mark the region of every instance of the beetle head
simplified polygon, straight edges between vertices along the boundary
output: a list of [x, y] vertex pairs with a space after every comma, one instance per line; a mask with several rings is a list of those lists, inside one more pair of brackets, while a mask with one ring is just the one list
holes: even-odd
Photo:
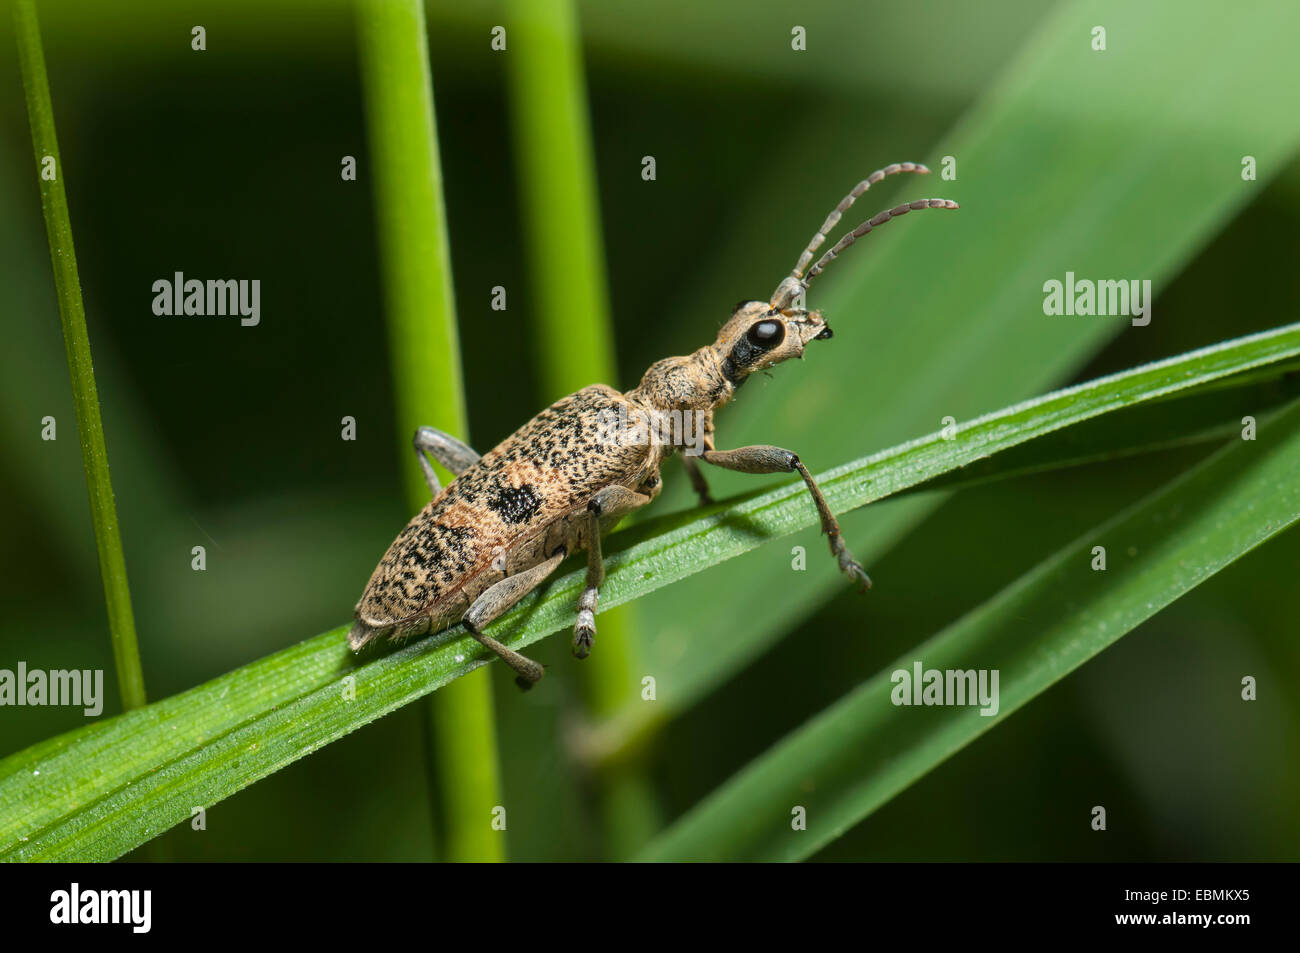
[[738, 385], [751, 373], [771, 367], [791, 358], [802, 357], [806, 345], [810, 340], [831, 338], [832, 333], [820, 312], [787, 306], [778, 309], [775, 301], [769, 302], [756, 300], [743, 302], [736, 306], [729, 321], [721, 329], [713, 346], [725, 376], [734, 385]]
[[920, 199], [883, 211], [845, 234], [813, 264], [814, 256], [850, 205], [873, 185], [896, 173], [929, 173], [928, 167], [917, 163], [894, 163], [873, 173], [859, 183], [832, 211], [801, 254], [791, 274], [780, 282], [768, 301], [745, 301], [735, 307], [712, 347], [725, 377], [736, 387], [754, 371], [768, 368], [794, 357], [802, 357], [805, 346], [811, 340], [831, 338], [832, 332], [819, 311], [809, 311], [804, 308], [804, 295], [810, 285], [840, 254], [869, 232], [913, 210], [928, 209], [957, 209], [957, 203], [947, 199]]

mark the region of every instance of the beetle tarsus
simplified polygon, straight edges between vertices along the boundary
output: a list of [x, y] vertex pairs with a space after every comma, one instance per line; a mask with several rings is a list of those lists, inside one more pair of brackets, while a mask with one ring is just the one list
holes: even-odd
[[596, 589], [585, 590], [580, 598], [577, 622], [575, 623], [572, 654], [579, 659], [587, 658], [593, 645], [597, 629], [594, 620], [594, 610], [597, 596]]
[[830, 539], [831, 553], [836, 556], [840, 570], [846, 574], [853, 581], [857, 583], [858, 592], [865, 594], [872, 586], [871, 580], [864, 568], [852, 555], [842, 537], [838, 533]]

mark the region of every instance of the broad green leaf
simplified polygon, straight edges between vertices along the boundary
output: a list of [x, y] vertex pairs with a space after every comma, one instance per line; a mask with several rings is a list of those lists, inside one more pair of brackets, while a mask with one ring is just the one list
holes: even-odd
[[[479, 645], [456, 628], [359, 665], [346, 650], [343, 628], [328, 632], [179, 695], [57, 737], [0, 760], [0, 859], [112, 859], [188, 817], [194, 804], [208, 806], [347, 733], [485, 664]], [[1107, 377], [1002, 410], [961, 425], [954, 440], [937, 433], [818, 475], [828, 500], [837, 513], [858, 507], [1014, 446], [1108, 412], [1300, 357], [1300, 325], [1290, 325]], [[817, 521], [802, 484], [790, 484], [733, 506], [673, 515], [612, 536], [602, 606], [618, 605]], [[499, 639], [524, 647], [570, 624], [585, 571], [578, 567], [523, 602], [494, 628]], [[660, 681], [661, 698], [678, 690]], [[598, 754], [604, 742], [599, 736], [589, 739]]]
[[[946, 415], [959, 419], [1057, 386], [1116, 334], [1156, 335], [1177, 317], [1156, 307], [1149, 327], [1133, 327], [1122, 318], [1044, 316], [1042, 283], [1071, 271], [1080, 277], [1151, 279], [1156, 295], [1294, 154], [1300, 141], [1300, 83], [1296, 83], [1292, 39], [1300, 33], [1300, 4], [1277, 2], [1252, 6], [1250, 14], [1225, 18], [1214, 2], [1071, 3], [1054, 10], [954, 131], [922, 155], [851, 156], [863, 173], [888, 160], [920, 159], [940, 170], [944, 155], [955, 158], [957, 179], [903, 177], [866, 193], [845, 218], [855, 222], [902, 198], [939, 195], [960, 201], [959, 212], [909, 214], [848, 251], [809, 292], [809, 305], [824, 308], [837, 337], [809, 352], [802, 366], [776, 368], [770, 381], [755, 381], [716, 419], [720, 447], [771, 442], [795, 450], [814, 468], [871, 448], [891, 445], [936, 428]], [[676, 688], [657, 704], [664, 715], [687, 708], [756, 657], [841, 586], [833, 574], [807, 574], [796, 588], [785, 584], [789, 560], [754, 557], [692, 579], [644, 606], [644, 616], [666, 620], [647, 634], [646, 669]], [[790, 268], [805, 237], [852, 179], [829, 181], [820, 159], [811, 177], [807, 140], [799, 136], [778, 212], [767, 206], [724, 230], [750, 249], [769, 246], [773, 227], [791, 231], [788, 261], [760, 260], [765, 268]], [[866, 512], [844, 524], [849, 544], [868, 567], [942, 500], [932, 493]], [[741, 276], [729, 269], [746, 255], [726, 248], [714, 260], [724, 262], [686, 313], [723, 315], [741, 280], [757, 283], [750, 294], [768, 294], [781, 274], [749, 265]], [[707, 640], [672, 622], [679, 604], [711, 606]], [[1261, 180], [1242, 181], [1241, 159], [1255, 155]], [[1108, 49], [1092, 51], [1091, 29], [1106, 24]], [[624, 717], [635, 718], [643, 704], [629, 691]], [[717, 484], [733, 489], [745, 478], [717, 474]], [[764, 598], [778, 588], [782, 600]]]
[[[1300, 520], [1300, 401], [1262, 422], [1257, 440], [1236, 440], [1156, 494], [1086, 535], [930, 640], [899, 657], [894, 663], [755, 760], [658, 838], [642, 856], [647, 860], [798, 860], [809, 856], [957, 751], [1166, 606], [1266, 540]], [[925, 669], [998, 671], [998, 707], [987, 715], [977, 706], [918, 707], [894, 703], [895, 671], [913, 672], [917, 662]], [[807, 830], [791, 829], [792, 805], [806, 808]], [[1107, 552], [1106, 571], [1093, 570], [1096, 546]]]

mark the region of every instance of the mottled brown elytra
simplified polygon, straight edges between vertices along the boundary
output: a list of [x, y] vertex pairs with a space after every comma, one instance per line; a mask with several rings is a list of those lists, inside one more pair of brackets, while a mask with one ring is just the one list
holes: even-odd
[[[514, 668], [524, 689], [542, 678], [543, 667], [483, 633], [484, 628], [547, 578], [570, 552], [588, 549], [586, 585], [578, 600], [573, 643], [575, 656], [586, 658], [596, 634], [594, 618], [603, 571], [600, 539], [617, 521], [659, 495], [661, 461], [679, 451], [700, 502], [710, 502], [707, 485], [695, 460], [746, 473], [798, 472], [808, 489], [839, 567], [865, 592], [871, 581], [844, 544], [836, 519], [805, 465], [794, 452], [765, 445], [718, 451], [714, 446], [713, 412], [731, 399], [751, 373], [802, 355], [807, 342], [832, 337], [821, 313], [803, 309], [803, 292], [835, 257], [867, 232], [911, 210], [959, 207], [947, 199], [921, 199], [884, 211], [845, 235], [811, 267], [807, 266], [845, 211], [872, 185], [897, 172], [928, 173], [926, 166], [902, 162], [874, 172], [857, 185], [833, 210], [769, 300], [738, 303], [712, 343], [685, 357], [669, 357], [652, 365], [634, 390], [624, 393], [598, 383], [558, 400], [482, 457], [460, 441], [431, 427], [418, 428], [413, 444], [433, 497], [396, 538], [372, 575], [356, 609], [348, 641], [354, 651], [383, 636], [399, 639], [442, 629], [460, 620], [472, 636]], [[680, 422], [688, 416], [699, 421], [700, 442], [686, 448]], [[425, 454], [430, 454], [456, 476], [444, 489]], [[649, 422], [649, 427], [613, 433], [611, 420]]]

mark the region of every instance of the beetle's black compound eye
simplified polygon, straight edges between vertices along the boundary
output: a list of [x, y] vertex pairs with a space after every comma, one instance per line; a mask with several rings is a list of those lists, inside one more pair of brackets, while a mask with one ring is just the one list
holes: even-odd
[[785, 335], [785, 328], [783, 322], [775, 320], [763, 320], [751, 326], [747, 333], [747, 338], [750, 343], [765, 350], [773, 348], [781, 343]]

